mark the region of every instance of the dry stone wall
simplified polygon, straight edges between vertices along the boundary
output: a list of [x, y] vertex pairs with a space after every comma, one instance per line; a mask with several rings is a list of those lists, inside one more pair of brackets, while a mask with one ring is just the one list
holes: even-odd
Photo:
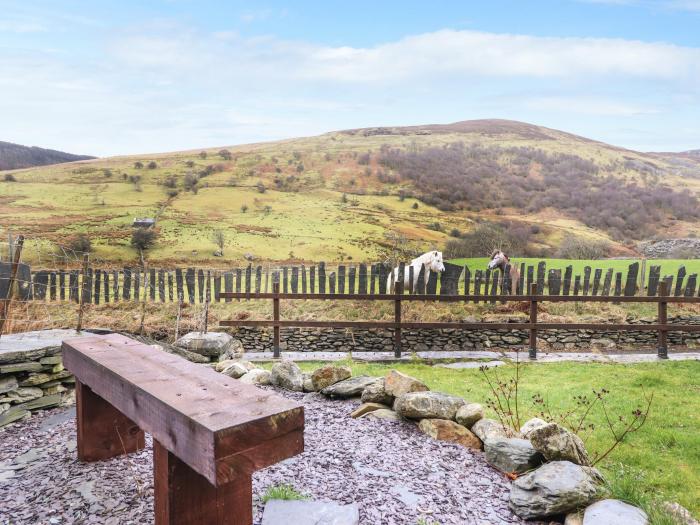
[[[319, 351], [332, 352], [393, 351], [393, 331], [376, 329], [319, 329], [281, 328], [282, 350], [303, 352]], [[420, 330], [402, 330], [403, 352], [473, 350], [492, 348], [510, 348], [528, 345], [529, 337], [528, 331], [518, 330], [506, 331], [488, 330], [422, 329]], [[655, 348], [657, 332], [597, 332], [586, 330], [543, 330], [538, 333], [539, 343], [545, 348], [555, 351], [599, 348], [622, 349], [646, 349]], [[246, 352], [270, 351], [272, 347], [272, 331], [249, 327], [243, 327], [232, 332], [235, 338], [240, 339]], [[700, 333], [669, 332], [668, 341], [670, 346], [700, 347]], [[700, 316], [679, 316], [668, 319], [670, 323], [700, 324]], [[654, 324], [656, 319], [629, 319], [625, 322], [635, 324]]]

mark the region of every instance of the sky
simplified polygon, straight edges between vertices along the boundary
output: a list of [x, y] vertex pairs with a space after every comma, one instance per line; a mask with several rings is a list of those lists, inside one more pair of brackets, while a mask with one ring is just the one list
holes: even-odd
[[0, 0], [0, 140], [101, 156], [198, 149], [313, 135], [347, 128], [445, 123], [482, 118], [512, 119], [555, 128], [624, 147], [645, 151], [677, 151], [700, 148], [700, 0], [400, 1], [387, 0], [219, 2], [180, 0], [100, 2], [94, 1]]

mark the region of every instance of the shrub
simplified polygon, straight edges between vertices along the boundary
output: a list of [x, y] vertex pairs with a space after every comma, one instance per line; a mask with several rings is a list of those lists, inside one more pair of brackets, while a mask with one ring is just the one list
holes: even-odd
[[434, 231], [442, 232], [443, 228], [442, 224], [438, 222], [434, 222], [427, 225], [426, 226], [427, 229]]
[[242, 213], [246, 213], [247, 212], [249, 208], [247, 204], [243, 204], [240, 209]]
[[205, 151], [200, 151], [199, 155], [200, 159], [206, 159], [207, 157], [207, 152]]
[[134, 164], [134, 168], [137, 169], [142, 169], [144, 166], [142, 162], [140, 161], [136, 161]]
[[452, 228], [450, 232], [450, 236], [456, 238], [460, 238], [462, 234], [462, 233], [459, 229], [455, 228]]
[[192, 160], [187, 160], [186, 163], [185, 163], [188, 168], [193, 168], [195, 166], [195, 162]]
[[495, 249], [500, 249], [510, 255], [524, 254], [529, 238], [529, 229], [520, 223], [502, 225], [488, 222], [479, 223], [471, 232], [462, 234], [460, 239], [451, 240], [446, 243], [444, 250], [445, 258], [483, 257], [488, 256]]
[[162, 184], [167, 188], [176, 188], [177, 184], [177, 180], [175, 176], [173, 175], [168, 175], [164, 180]]
[[412, 209], [417, 209], [419, 208], [419, 204], [416, 202], [415, 201], [412, 205]]
[[232, 158], [232, 154], [229, 150], [225, 149], [223, 149], [219, 151], [218, 154], [220, 156], [225, 160], [231, 160]]
[[147, 164], [147, 168], [150, 169], [156, 169], [158, 166], [156, 162], [155, 161], [151, 161]]
[[197, 184], [199, 179], [194, 173], [188, 172], [185, 176], [183, 180], [183, 185], [186, 191], [193, 191]]
[[606, 240], [590, 239], [580, 237], [568, 236], [562, 242], [556, 254], [558, 258], [569, 259], [600, 259], [605, 257], [609, 253], [610, 245]]
[[70, 239], [67, 246], [71, 251], [78, 253], [90, 253], [92, 248], [91, 241], [87, 235], [83, 234], [78, 234]]
[[151, 229], [143, 228], [136, 228], [132, 233], [131, 242], [131, 246], [141, 251], [145, 251], [153, 246], [155, 242], [157, 236], [155, 230]]
[[257, 183], [256, 188], [259, 194], [260, 192], [261, 194], [266, 192], [266, 188], [263, 182], [261, 181]]
[[9, 173], [4, 175], [4, 181], [7, 182], [15, 182], [17, 181], [16, 177], [12, 174]]

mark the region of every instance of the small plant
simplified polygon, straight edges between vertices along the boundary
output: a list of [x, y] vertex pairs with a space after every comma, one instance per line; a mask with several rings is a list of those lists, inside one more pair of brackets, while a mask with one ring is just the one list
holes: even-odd
[[247, 212], [249, 208], [247, 204], [243, 204], [240, 209], [242, 213], [246, 213]]
[[216, 245], [219, 249], [219, 252], [223, 255], [225, 246], [227, 241], [226, 236], [223, 230], [215, 230], [212, 235], [212, 240]]
[[293, 485], [289, 484], [281, 484], [279, 485], [275, 485], [268, 487], [261, 499], [264, 504], [271, 500], [304, 500], [309, 498], [295, 489]]
[[438, 521], [433, 520], [429, 520], [426, 518], [422, 517], [417, 520], [416, 525], [440, 525]]

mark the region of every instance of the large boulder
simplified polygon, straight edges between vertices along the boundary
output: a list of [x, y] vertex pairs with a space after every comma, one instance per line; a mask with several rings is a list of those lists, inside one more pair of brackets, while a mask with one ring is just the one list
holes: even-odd
[[700, 525], [700, 522], [694, 518], [688, 510], [676, 502], [665, 501], [661, 504], [661, 508], [676, 519], [680, 525]]
[[240, 381], [247, 384], [260, 385], [267, 385], [271, 384], [271, 374], [269, 371], [261, 369], [253, 369], [248, 372], [239, 378]]
[[520, 477], [512, 483], [508, 506], [522, 519], [530, 520], [568, 513], [574, 510], [588, 505], [596, 500], [602, 481], [600, 474], [595, 469], [580, 466], [568, 461], [556, 461], [545, 464], [536, 470]]
[[534, 429], [529, 434], [529, 438], [535, 448], [544, 455], [548, 461], [569, 461], [581, 465], [589, 465], [590, 461], [584, 445], [581, 439], [573, 433], [555, 423], [551, 423]]
[[386, 392], [385, 387], [385, 379], [382, 378], [366, 387], [362, 393], [361, 397], [362, 403], [378, 403], [392, 406], [394, 401], [394, 397]]
[[240, 359], [244, 353], [244, 349], [242, 343], [239, 339], [232, 339], [231, 343], [225, 351], [219, 356], [219, 360], [236, 359]]
[[512, 429], [495, 420], [486, 418], [481, 418], [472, 425], [471, 430], [477, 436], [484, 442], [490, 439], [501, 438], [518, 437], [517, 433]]
[[459, 408], [456, 414], [455, 419], [458, 423], [470, 429], [478, 421], [484, 417], [484, 410], [482, 405], [478, 403], [467, 403]]
[[175, 342], [175, 346], [200, 355], [217, 358], [226, 353], [233, 344], [233, 339], [231, 335], [223, 332], [190, 332], [179, 339]]
[[329, 397], [348, 398], [360, 396], [365, 389], [370, 385], [378, 381], [379, 378], [367, 376], [356, 376], [339, 382], [329, 386], [321, 390], [321, 393]]
[[387, 394], [391, 395], [397, 398], [407, 393], [414, 392], [428, 391], [429, 389], [424, 383], [414, 378], [395, 370], [391, 370], [384, 378], [384, 388]]
[[488, 440], [484, 444], [485, 456], [488, 462], [495, 467], [505, 473], [513, 473], [520, 474], [536, 468], [543, 463], [544, 459], [542, 455], [536, 450], [528, 440], [516, 438], [493, 438]]
[[521, 426], [520, 431], [521, 435], [528, 440], [531, 432], [536, 429], [547, 425], [548, 423], [544, 420], [536, 417], [527, 421]]
[[434, 439], [456, 443], [471, 449], [480, 450], [482, 443], [473, 433], [463, 426], [450, 420], [442, 419], [422, 419], [419, 424], [419, 429], [426, 434]]
[[393, 407], [396, 412], [405, 417], [416, 419], [442, 419], [453, 420], [459, 408], [465, 404], [465, 401], [461, 398], [438, 392], [422, 391], [406, 393], [397, 398]]
[[281, 362], [277, 363], [272, 367], [270, 379], [272, 384], [291, 391], [303, 391], [303, 373], [296, 363], [290, 360], [282, 360]]
[[606, 499], [597, 502], [589, 506], [585, 510], [583, 520], [583, 525], [606, 525], [610, 524], [621, 525], [646, 525], [648, 521], [646, 513], [639, 508], [615, 499]]
[[350, 368], [346, 366], [326, 365], [313, 371], [311, 375], [311, 380], [314, 391], [319, 391], [329, 386], [351, 377], [352, 373]]

